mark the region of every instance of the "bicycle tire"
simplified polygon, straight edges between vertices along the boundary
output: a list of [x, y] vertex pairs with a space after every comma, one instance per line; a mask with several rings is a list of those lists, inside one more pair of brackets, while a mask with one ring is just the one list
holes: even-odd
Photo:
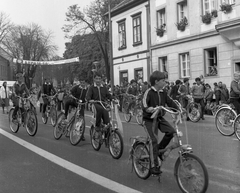
[[11, 108], [9, 112], [9, 125], [10, 129], [13, 133], [17, 133], [19, 129], [20, 125], [18, 121], [17, 120], [14, 124], [12, 117], [12, 113], [13, 115], [14, 108]]
[[128, 111], [126, 110], [124, 113], [124, 118], [126, 122], [130, 122], [133, 115], [131, 115], [133, 114], [129, 112], [134, 112], [134, 111], [132, 104]]
[[139, 125], [143, 125], [143, 116], [142, 109], [137, 109], [136, 112], [137, 110], [136, 119], [136, 120]]
[[193, 102], [191, 102], [188, 107], [187, 110], [187, 114], [189, 118], [192, 122], [198, 122], [200, 120], [201, 116], [201, 108], [200, 104]]
[[[44, 117], [42, 117], [42, 121], [44, 124], [47, 124], [47, 121], [48, 121], [48, 116], [47, 116], [47, 112], [45, 112]], [[47, 110], [46, 110], [47, 111]]]
[[27, 132], [30, 136], [35, 136], [37, 132], [38, 128], [38, 122], [37, 117], [34, 111], [30, 109], [25, 113], [27, 113], [26, 117], [26, 121], [25, 128]]
[[[199, 158], [195, 155], [187, 153], [183, 155], [182, 154], [182, 159], [178, 158], [176, 161], [174, 169], [174, 173], [176, 178], [177, 183], [182, 192], [186, 193], [193, 192], [200, 193], [204, 193], [207, 191], [209, 180], [208, 173], [206, 167], [200, 158]], [[202, 175], [201, 177], [199, 172], [201, 171]], [[195, 181], [191, 183], [192, 180], [197, 180]], [[195, 166], [196, 163], [198, 167]], [[181, 160], [183, 161], [181, 163], [180, 159]], [[191, 186], [189, 185], [193, 185], [193, 187]], [[189, 162], [194, 161], [191, 163]]]
[[74, 146], [76, 146], [81, 140], [85, 130], [85, 121], [83, 117], [81, 116], [76, 118], [74, 118], [74, 121], [71, 128], [70, 133], [69, 139], [71, 144]]
[[234, 121], [237, 116], [236, 112], [232, 109], [228, 107], [222, 107], [216, 112], [215, 119], [215, 124], [218, 131], [224, 136], [231, 136], [235, 133], [233, 123], [234, 125]]
[[150, 171], [151, 165], [150, 155], [149, 151], [144, 143], [137, 143], [137, 144], [133, 146], [133, 155], [132, 159], [133, 163], [133, 167], [135, 172], [138, 177], [145, 180], [150, 177], [151, 173], [151, 169]]
[[109, 143], [109, 151], [111, 155], [114, 159], [118, 159], [122, 156], [124, 147], [123, 140], [122, 136], [118, 130], [115, 130], [111, 132], [109, 138], [108, 137]]
[[57, 120], [57, 112], [56, 108], [52, 107], [51, 106], [50, 115], [50, 121], [53, 127], [55, 127]]
[[61, 138], [63, 133], [62, 130], [63, 130], [63, 126], [60, 124], [62, 124], [62, 120], [63, 120], [65, 116], [64, 113], [61, 112], [58, 116], [57, 122], [54, 128], [53, 133], [54, 138], [57, 140]]
[[236, 118], [234, 122], [234, 131], [235, 135], [240, 142], [240, 113]]
[[90, 138], [91, 144], [93, 148], [95, 151], [99, 151], [101, 147], [102, 143], [101, 145], [101, 132], [97, 132], [94, 128], [94, 127], [92, 124], [90, 131]]

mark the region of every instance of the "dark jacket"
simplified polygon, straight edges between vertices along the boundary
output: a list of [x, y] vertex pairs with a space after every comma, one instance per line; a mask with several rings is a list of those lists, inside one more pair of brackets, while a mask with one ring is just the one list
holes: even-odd
[[45, 95], [51, 96], [51, 95], [56, 93], [56, 92], [52, 84], [50, 83], [44, 83], [42, 86], [42, 94], [47, 94]]
[[83, 101], [81, 102], [85, 102], [86, 97], [87, 89], [83, 88], [79, 85], [77, 85], [73, 87], [70, 91], [73, 96], [81, 100]]
[[179, 99], [179, 95], [181, 94], [178, 93], [179, 85], [174, 85], [171, 90], [170, 94], [170, 98], [171, 96], [173, 100], [175, 100]]
[[22, 83], [21, 86], [17, 81], [15, 84], [14, 82], [13, 89], [13, 93], [14, 97], [16, 95], [23, 97], [22, 96], [25, 92], [28, 96], [30, 94], [28, 89], [27, 88], [26, 84]]
[[90, 86], [87, 93], [86, 99], [87, 101], [92, 100], [106, 101], [107, 99], [112, 100], [112, 95], [111, 95], [106, 87], [102, 85], [99, 87], [95, 84], [94, 84]]
[[[143, 119], [149, 120], [153, 121], [153, 119], [151, 119], [152, 113], [147, 112], [147, 109], [150, 107], [162, 106], [166, 106], [166, 103], [168, 107], [171, 107], [175, 109], [179, 109], [177, 105], [169, 96], [166, 91], [159, 91], [159, 92], [153, 87], [152, 87], [145, 91], [142, 101], [143, 105], [142, 104], [143, 114]], [[159, 113], [159, 117], [161, 117], [163, 113]]]
[[238, 85], [238, 82], [234, 80], [231, 82], [230, 91], [230, 98], [239, 98], [240, 94], [240, 89]]

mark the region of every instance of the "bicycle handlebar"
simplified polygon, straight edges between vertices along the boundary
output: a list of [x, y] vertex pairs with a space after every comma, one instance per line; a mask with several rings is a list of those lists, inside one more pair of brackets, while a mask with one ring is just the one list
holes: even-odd
[[17, 95], [17, 98], [25, 100], [23, 99], [27, 100], [31, 100], [30, 99], [32, 96], [33, 95], [29, 95], [26, 99], [26, 97], [22, 97]]
[[155, 118], [158, 114], [161, 109], [164, 110], [169, 113], [175, 115], [179, 115], [180, 113], [177, 109], [177, 112], [175, 112], [171, 110], [169, 109], [171, 108], [167, 108], [163, 106], [157, 106], [159, 107], [155, 107], [155, 110], [151, 117], [151, 118]]

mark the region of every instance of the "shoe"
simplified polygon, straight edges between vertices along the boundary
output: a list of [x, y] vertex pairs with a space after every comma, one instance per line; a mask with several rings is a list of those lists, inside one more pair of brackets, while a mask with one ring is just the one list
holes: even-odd
[[81, 140], [84, 141], [86, 140], [84, 136], [83, 135]]
[[190, 119], [191, 118], [187, 117], [186, 121], [190, 121]]
[[160, 167], [156, 166], [152, 168], [151, 169], [151, 173], [157, 175], [158, 175], [162, 173], [160, 169]]
[[162, 162], [163, 160], [163, 154], [165, 153], [159, 152], [158, 157], [159, 157]]

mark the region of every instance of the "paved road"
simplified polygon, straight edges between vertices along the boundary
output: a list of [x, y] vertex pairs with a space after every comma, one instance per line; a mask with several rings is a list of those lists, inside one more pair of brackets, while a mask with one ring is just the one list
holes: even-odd
[[[8, 119], [7, 115], [0, 114], [0, 193], [17, 192], [29, 193], [36, 192], [74, 192], [104, 192], [147, 192], [175, 193], [180, 192], [173, 175], [173, 169], [177, 156], [177, 152], [173, 151], [163, 166], [163, 173], [160, 184], [154, 176], [146, 180], [139, 179], [134, 172], [131, 172], [131, 165], [128, 160], [128, 152], [130, 147], [129, 136], [145, 135], [143, 128], [138, 126], [134, 119], [129, 123], [123, 122], [124, 130], [124, 152], [122, 157], [118, 160], [114, 160], [110, 155], [107, 148], [103, 146], [98, 152], [93, 150], [90, 143], [89, 136], [90, 112], [86, 111], [86, 117], [87, 126], [86, 133], [86, 141], [81, 143], [76, 147], [71, 145], [68, 138], [63, 137], [59, 140], [53, 139], [53, 128], [50, 124], [44, 125], [38, 114], [39, 126], [39, 130], [35, 137], [29, 137], [22, 127], [17, 134], [12, 134], [8, 127]], [[230, 192], [235, 193], [240, 193], [240, 142], [234, 137], [224, 137], [216, 130], [211, 117], [207, 117], [205, 121], [201, 121], [197, 123], [186, 122], [186, 126], [188, 135], [186, 135], [185, 124], [180, 127], [183, 131], [184, 135], [183, 141], [192, 145], [195, 154], [201, 158], [206, 165], [209, 173], [210, 182], [209, 187], [207, 192], [211, 193], [215, 192], [222, 193]], [[159, 138], [163, 137], [160, 133]]]

